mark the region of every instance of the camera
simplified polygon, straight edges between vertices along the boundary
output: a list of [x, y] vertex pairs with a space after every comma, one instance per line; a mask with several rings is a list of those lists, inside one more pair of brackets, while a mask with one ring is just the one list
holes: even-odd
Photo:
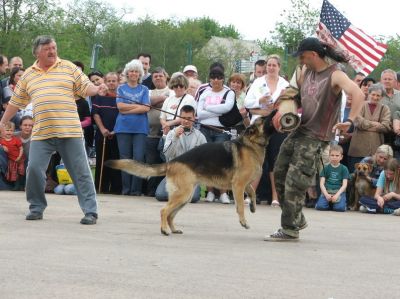
[[190, 132], [192, 130], [188, 127], [183, 127], [185, 133], [186, 132]]

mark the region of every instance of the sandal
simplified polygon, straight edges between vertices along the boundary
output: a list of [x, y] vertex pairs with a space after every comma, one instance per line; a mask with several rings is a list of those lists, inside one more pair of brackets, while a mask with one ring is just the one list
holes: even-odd
[[280, 205], [278, 201], [279, 200], [273, 200], [271, 204], [271, 207], [279, 207]]

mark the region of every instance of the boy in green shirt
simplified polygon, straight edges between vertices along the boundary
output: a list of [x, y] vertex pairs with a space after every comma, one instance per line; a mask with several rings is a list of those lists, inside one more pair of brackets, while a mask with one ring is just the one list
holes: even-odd
[[349, 174], [347, 167], [339, 163], [343, 157], [343, 148], [339, 145], [330, 145], [329, 154], [329, 164], [324, 166], [324, 167], [320, 174], [320, 182], [321, 194], [318, 200], [315, 208], [318, 210], [332, 210], [340, 212], [344, 212], [346, 209], [346, 191]]

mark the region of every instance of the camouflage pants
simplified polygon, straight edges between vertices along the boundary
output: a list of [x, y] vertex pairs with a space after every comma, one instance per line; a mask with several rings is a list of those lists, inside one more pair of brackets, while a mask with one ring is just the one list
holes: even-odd
[[304, 203], [306, 190], [312, 184], [323, 149], [330, 143], [322, 141], [299, 132], [293, 132], [286, 138], [281, 147], [274, 169], [275, 182], [279, 200], [282, 211], [281, 218], [281, 225], [284, 233], [295, 237], [299, 237], [299, 227], [303, 226], [306, 222], [305, 218], [302, 212], [302, 208]]

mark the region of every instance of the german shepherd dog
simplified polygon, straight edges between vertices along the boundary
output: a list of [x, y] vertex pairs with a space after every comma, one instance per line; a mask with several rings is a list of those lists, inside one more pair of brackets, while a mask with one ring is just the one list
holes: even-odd
[[246, 191], [251, 198], [250, 209], [253, 214], [256, 208], [255, 192], [250, 183], [262, 173], [262, 167], [265, 156], [265, 152], [270, 136], [275, 130], [272, 123], [272, 118], [277, 111], [273, 111], [269, 116], [259, 118], [242, 133], [237, 139], [220, 143], [207, 143], [199, 146], [187, 152], [164, 164], [148, 165], [130, 159], [112, 160], [106, 161], [105, 165], [109, 167], [122, 170], [126, 172], [143, 178], [167, 175], [167, 188], [169, 199], [165, 207], [161, 209], [161, 234], [168, 235], [168, 225], [172, 233], [182, 234], [182, 231], [177, 229], [174, 224], [174, 218], [179, 210], [190, 201], [196, 184], [202, 184], [222, 189], [232, 190], [235, 201], [240, 224], [247, 229], [249, 228], [244, 213], [244, 192]]
[[376, 189], [372, 185], [371, 180], [368, 178], [372, 170], [371, 164], [367, 163], [355, 163], [354, 182], [354, 201], [351, 206], [351, 210], [358, 210], [360, 205], [358, 200], [363, 196], [367, 196], [374, 197]]

